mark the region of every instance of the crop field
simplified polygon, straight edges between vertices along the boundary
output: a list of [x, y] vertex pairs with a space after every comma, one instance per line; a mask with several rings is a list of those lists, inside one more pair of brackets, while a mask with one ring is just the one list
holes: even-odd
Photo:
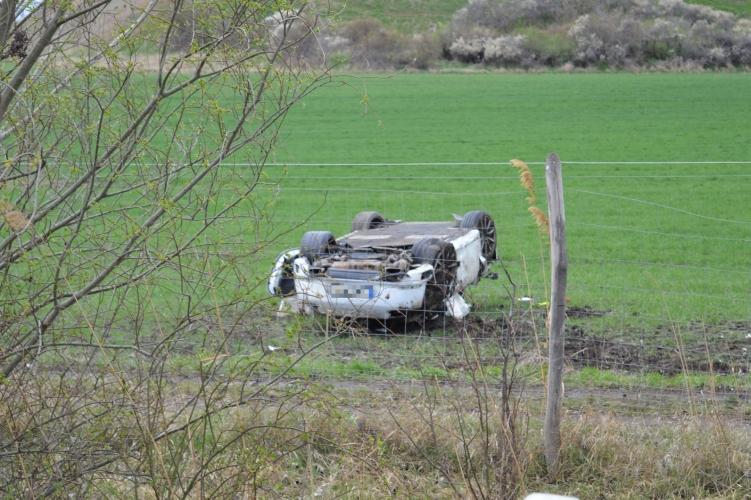
[[706, 5], [715, 9], [724, 10], [738, 15], [747, 16], [751, 14], [751, 3], [746, 0], [692, 0], [686, 3], [690, 3]]
[[[544, 358], [544, 319], [548, 290], [547, 241], [528, 212], [527, 195], [508, 160], [518, 158], [528, 162], [535, 177], [539, 207], [545, 210], [544, 161], [549, 152], [557, 152], [563, 161], [570, 264], [568, 286], [568, 360], [579, 369], [566, 375], [571, 386], [670, 388], [717, 386], [736, 392], [751, 387], [751, 165], [749, 75], [741, 73], [675, 74], [462, 73], [456, 74], [336, 75], [330, 84], [309, 96], [287, 116], [278, 145], [253, 194], [201, 238], [225, 246], [233, 265], [245, 270], [241, 280], [225, 274], [223, 285], [192, 299], [218, 302], [260, 300], [269, 307], [242, 327], [249, 333], [231, 347], [243, 363], [257, 361], [266, 351], [258, 348], [258, 341], [281, 348], [266, 370], [283, 371], [301, 351], [321, 342], [324, 329], [341, 335], [296, 364], [289, 374], [349, 380], [462, 380], [467, 362], [463, 344], [452, 343], [460, 332], [478, 339], [496, 339], [510, 313], [519, 315], [521, 347], [532, 360], [525, 372], [539, 384], [539, 360]], [[500, 279], [483, 281], [466, 293], [474, 311], [465, 323], [437, 322], [426, 331], [410, 330], [386, 339], [318, 320], [274, 319], [275, 299], [269, 300], [264, 286], [275, 255], [297, 245], [306, 230], [331, 230], [336, 236], [348, 233], [353, 215], [362, 210], [376, 210], [393, 220], [446, 220], [475, 208], [490, 212], [498, 225], [502, 262], [493, 265]], [[230, 198], [252, 183], [252, 152], [231, 157], [217, 180]], [[172, 314], [183, 295], [166, 280], [152, 291], [153, 314]], [[170, 361], [177, 372], [188, 373], [200, 365], [200, 341], [184, 337], [184, 354]], [[498, 372], [503, 349], [489, 341], [478, 352], [491, 374]], [[235, 104], [229, 91], [220, 105], [231, 110]], [[228, 260], [220, 258], [208, 264], [218, 270]], [[199, 254], [194, 269], [207, 265]]]
[[[516, 157], [529, 162], [537, 183], [538, 204], [544, 209], [544, 158], [555, 150], [563, 160], [570, 261], [568, 292], [571, 359], [590, 367], [630, 369], [643, 373], [637, 381], [585, 371], [570, 378], [590, 378], [601, 385], [635, 384], [681, 386], [685, 379], [647, 379], [655, 371], [671, 376], [684, 369], [745, 375], [751, 365], [751, 163], [751, 144], [747, 139], [751, 103], [746, 97], [749, 74], [403, 74], [387, 76], [340, 76], [289, 114], [279, 146], [255, 197], [273, 202], [261, 227], [235, 223], [224, 237], [242, 239], [259, 231], [281, 235], [255, 265], [261, 283], [277, 251], [296, 246], [305, 230], [330, 230], [336, 235], [346, 234], [355, 212], [374, 209], [395, 220], [445, 220], [473, 209], [489, 210], [498, 224], [503, 265], [516, 287], [516, 305], [509, 296], [510, 284], [500, 264], [494, 265], [501, 279], [483, 281], [467, 293], [475, 311], [470, 320], [476, 336], [490, 335], [503, 312], [530, 306], [538, 329], [543, 329], [548, 276], [547, 243], [527, 211], [526, 194], [508, 160]], [[412, 335], [384, 345], [380, 339], [344, 339], [298, 366], [298, 374], [372, 378], [376, 377], [414, 379], [416, 365], [435, 375], [450, 377], [437, 361], [448, 353], [434, 341], [417, 348]], [[431, 338], [454, 337], [457, 325], [435, 325]], [[294, 328], [312, 331], [322, 325], [302, 323]], [[701, 373], [693, 382], [698, 388], [707, 382]], [[746, 375], [722, 384], [748, 383]], [[581, 355], [599, 345], [594, 359]], [[241, 177], [243, 166], [227, 166]]]
[[[518, 284], [530, 285], [536, 298], [543, 295], [545, 281], [540, 268], [541, 238], [526, 208], [525, 193], [507, 160], [518, 157], [530, 163], [544, 204], [543, 162], [548, 152], [556, 151], [563, 160], [571, 260], [569, 298], [572, 304], [633, 314], [699, 321], [746, 320], [751, 316], [751, 252], [751, 208], [747, 205], [751, 188], [751, 166], [731, 162], [751, 158], [751, 146], [746, 139], [751, 105], [743, 95], [750, 76], [741, 74], [685, 75], [557, 75], [401, 75], [389, 78], [352, 78], [315, 94], [289, 116], [275, 164], [266, 173], [279, 182], [274, 221], [289, 225], [310, 218], [283, 243], [294, 246], [303, 230], [326, 229], [341, 235], [347, 231], [352, 215], [361, 210], [374, 209], [391, 218], [409, 220], [443, 220], [472, 209], [487, 209], [497, 219], [504, 261]], [[499, 286], [490, 282], [477, 299], [490, 298]], [[701, 161], [730, 162], [705, 164]]]

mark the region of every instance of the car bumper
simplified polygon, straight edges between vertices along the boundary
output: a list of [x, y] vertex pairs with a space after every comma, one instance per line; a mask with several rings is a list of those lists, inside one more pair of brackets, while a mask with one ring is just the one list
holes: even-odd
[[401, 281], [372, 281], [334, 278], [326, 277], [295, 276], [296, 295], [286, 302], [301, 312], [327, 314], [338, 316], [357, 318], [379, 319], [384, 320], [408, 312], [422, 309], [427, 282], [432, 275], [432, 267], [425, 265], [411, 271]]

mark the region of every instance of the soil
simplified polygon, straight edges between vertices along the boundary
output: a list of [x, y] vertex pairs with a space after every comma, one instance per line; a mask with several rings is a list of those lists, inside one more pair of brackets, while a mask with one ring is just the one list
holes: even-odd
[[[663, 324], [647, 328], [625, 327], [616, 331], [604, 329], [598, 319], [612, 313], [584, 305], [567, 307], [565, 351], [567, 365], [578, 367], [591, 367], [641, 373], [654, 372], [669, 376], [687, 371], [722, 374], [741, 374], [751, 372], [751, 322], [738, 321], [708, 324], [698, 322], [678, 325]], [[441, 317], [422, 323], [398, 321], [385, 322], [354, 322], [347, 325], [361, 335], [369, 334], [387, 337], [403, 335], [450, 336], [470, 338], [479, 341], [500, 341], [521, 351], [532, 351], [534, 346], [545, 342], [546, 311], [542, 309], [516, 309], [512, 320], [505, 314], [484, 316], [475, 313], [460, 321]], [[588, 319], [597, 319], [590, 325]]]
[[566, 330], [565, 352], [568, 360], [575, 366], [595, 366], [599, 368], [617, 369], [631, 371], [654, 372], [669, 375], [685, 372], [710, 372], [720, 374], [731, 374], [748, 373], [751, 366], [751, 323], [731, 322], [717, 325], [690, 324], [679, 332], [674, 332], [670, 325], [659, 325], [654, 332], [641, 332], [629, 340], [607, 338], [604, 334], [588, 333], [581, 325], [571, 325]]
[[[656, 372], [667, 376], [685, 372], [709, 372], [719, 374], [738, 374], [751, 372], [751, 322], [724, 322], [710, 325], [697, 322], [679, 325], [663, 324], [648, 330], [628, 328], [618, 332], [606, 331], [599, 327], [589, 328], [585, 319], [606, 316], [610, 311], [597, 310], [587, 306], [567, 307], [567, 315], [570, 320], [566, 325], [565, 336], [565, 354], [568, 363], [576, 367], [592, 367], [641, 372]], [[471, 316], [458, 326], [457, 331], [465, 331], [469, 337], [481, 339], [498, 338], [516, 342], [522, 346], [532, 343], [536, 337], [538, 342], [546, 340], [545, 326], [546, 314], [544, 310], [525, 310], [512, 320], [505, 316], [493, 319]]]

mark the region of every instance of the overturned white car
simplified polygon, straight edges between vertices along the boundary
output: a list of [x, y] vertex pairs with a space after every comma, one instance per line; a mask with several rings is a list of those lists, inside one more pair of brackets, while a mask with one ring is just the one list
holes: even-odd
[[285, 251], [277, 258], [269, 280], [269, 292], [282, 298], [281, 308], [290, 307], [297, 312], [309, 314], [317, 313], [343, 317], [382, 320], [401, 318], [410, 321], [423, 321], [443, 314], [459, 318], [466, 316], [471, 308], [462, 297], [463, 291], [487, 273], [489, 264], [497, 255], [497, 236], [494, 221], [487, 212], [476, 210], [448, 222], [417, 222], [389, 221], [376, 212], [361, 212], [354, 219], [351, 232], [337, 240], [331, 232], [314, 230], [303, 235], [300, 248]]

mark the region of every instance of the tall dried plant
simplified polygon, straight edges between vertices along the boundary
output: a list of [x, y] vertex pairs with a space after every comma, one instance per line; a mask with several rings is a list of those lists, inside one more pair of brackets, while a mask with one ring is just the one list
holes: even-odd
[[545, 236], [549, 236], [549, 226], [548, 219], [544, 212], [537, 206], [537, 197], [535, 189], [534, 178], [529, 166], [523, 161], [518, 159], [511, 160], [511, 166], [519, 171], [520, 183], [523, 188], [525, 188], [528, 194], [526, 200], [528, 204], [528, 210], [532, 216], [540, 232]]

